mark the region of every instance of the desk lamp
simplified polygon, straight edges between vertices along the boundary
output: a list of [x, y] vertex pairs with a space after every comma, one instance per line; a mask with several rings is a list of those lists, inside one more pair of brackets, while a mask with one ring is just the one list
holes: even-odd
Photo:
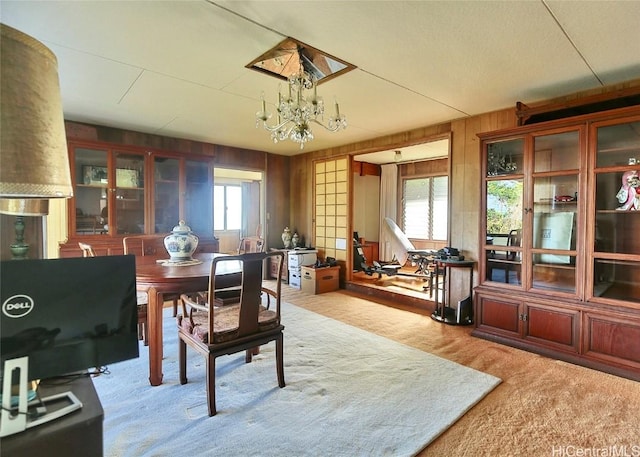
[[[57, 60], [52, 51], [32, 37], [4, 24], [0, 24], [0, 155], [0, 211], [17, 216], [15, 227], [16, 231], [16, 243], [12, 246], [14, 257], [25, 258], [27, 249], [23, 240], [25, 215], [42, 215], [48, 213], [48, 198], [69, 198], [73, 196], [57, 67]], [[0, 437], [23, 431], [27, 426], [27, 356], [6, 361], [2, 389], [2, 410], [0, 426]], [[12, 395], [12, 379], [14, 374], [19, 374], [18, 395], [18, 413], [14, 419], [10, 414]]]

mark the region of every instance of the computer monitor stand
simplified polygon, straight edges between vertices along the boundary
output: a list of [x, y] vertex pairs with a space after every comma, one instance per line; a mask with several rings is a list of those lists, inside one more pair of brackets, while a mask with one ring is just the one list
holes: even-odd
[[[82, 408], [82, 404], [71, 391], [64, 392], [30, 402], [28, 400], [29, 385], [28, 380], [28, 356], [6, 360], [4, 364], [2, 394], [2, 409], [0, 417], [0, 437], [8, 436], [62, 417], [78, 409]], [[13, 405], [12, 397], [16, 397], [13, 393], [13, 380], [16, 373], [18, 374], [18, 381], [17, 406]], [[57, 407], [54, 411], [47, 412], [47, 405], [54, 405], [58, 406], [62, 403], [63, 407]]]

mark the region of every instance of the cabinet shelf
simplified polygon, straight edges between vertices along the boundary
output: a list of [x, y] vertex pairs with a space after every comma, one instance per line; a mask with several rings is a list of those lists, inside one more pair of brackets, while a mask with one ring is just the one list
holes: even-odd
[[618, 147], [608, 148], [598, 149], [597, 153], [599, 154], [604, 153], [608, 153], [629, 152], [636, 152], [640, 153], [640, 149], [636, 146], [629, 146], [627, 147]]
[[102, 183], [104, 184], [76, 184], [76, 187], [81, 188], [94, 188], [103, 189], [108, 187], [108, 184], [106, 183]]
[[606, 214], [627, 215], [633, 215], [637, 214], [640, 215], [640, 211], [632, 210], [628, 210], [606, 209], [599, 209], [595, 211], [598, 214]]
[[127, 190], [131, 190], [144, 191], [144, 188], [142, 187], [123, 186], [117, 186], [117, 189]]
[[562, 270], [575, 270], [576, 266], [571, 264], [567, 264], [547, 263], [536, 263], [533, 265], [537, 268], [544, 268]]
[[549, 206], [547, 207], [556, 206], [564, 206], [569, 207], [573, 206], [574, 208], [577, 204], [578, 202], [577, 200], [573, 200], [571, 201], [538, 201], [534, 202], [534, 205], [539, 206]]

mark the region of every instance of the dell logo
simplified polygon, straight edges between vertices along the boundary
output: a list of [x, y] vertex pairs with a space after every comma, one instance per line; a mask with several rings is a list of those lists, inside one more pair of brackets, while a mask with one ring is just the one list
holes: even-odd
[[24, 317], [32, 311], [34, 307], [34, 302], [32, 298], [26, 295], [15, 295], [5, 300], [2, 306], [2, 311], [5, 316], [12, 318], [17, 318]]

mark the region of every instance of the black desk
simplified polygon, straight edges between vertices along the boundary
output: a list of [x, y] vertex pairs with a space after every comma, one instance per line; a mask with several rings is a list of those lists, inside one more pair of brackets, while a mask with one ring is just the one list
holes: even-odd
[[22, 457], [54, 456], [59, 457], [103, 457], [103, 409], [91, 379], [87, 377], [82, 377], [70, 383], [53, 386], [41, 385], [38, 390], [41, 396], [47, 396], [62, 392], [71, 390], [74, 394], [83, 404], [82, 408], [56, 420], [28, 429], [23, 432], [2, 438], [0, 442], [0, 451], [3, 456]]
[[[469, 325], [473, 323], [472, 289], [473, 287], [473, 269], [476, 261], [464, 261], [435, 259], [435, 311], [431, 314], [432, 319], [449, 324], [462, 325]], [[450, 272], [451, 268], [463, 268], [469, 270], [469, 296], [459, 302], [457, 308], [453, 308], [450, 303], [451, 287], [451, 281]]]

